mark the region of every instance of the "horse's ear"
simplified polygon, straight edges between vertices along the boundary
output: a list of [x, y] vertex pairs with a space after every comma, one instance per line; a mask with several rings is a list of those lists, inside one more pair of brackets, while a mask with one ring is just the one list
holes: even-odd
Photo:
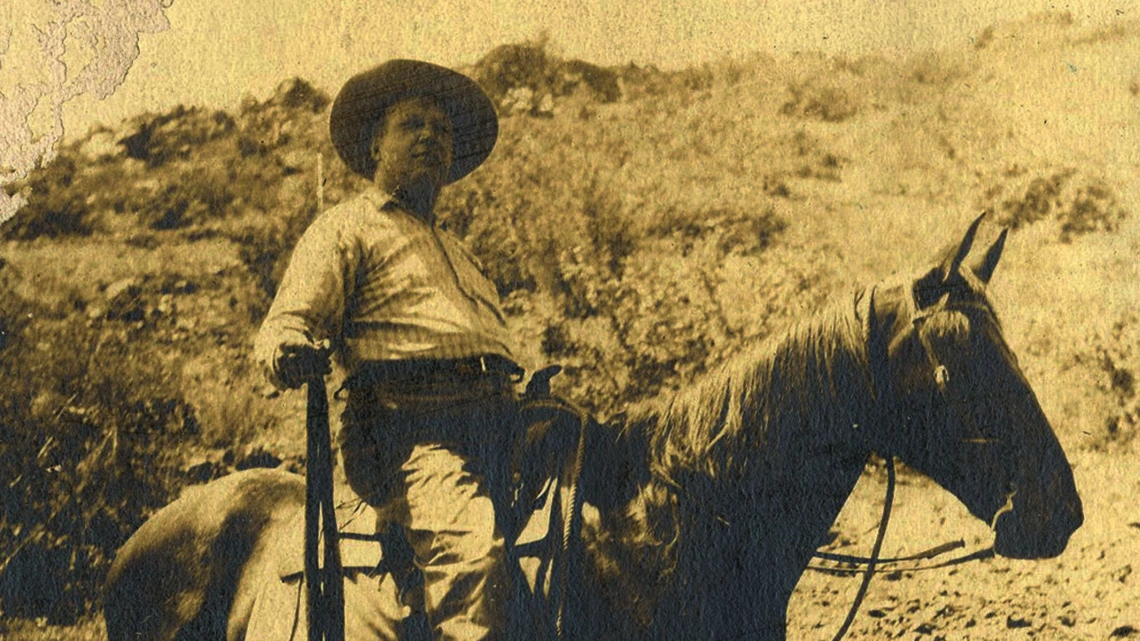
[[996, 239], [987, 250], [981, 260], [971, 265], [971, 269], [982, 283], [988, 284], [1001, 257], [1009, 229], [1004, 228]]
[[957, 273], [963, 261], [969, 253], [971, 249], [979, 227], [986, 214], [984, 211], [980, 216], [973, 221], [962, 240], [955, 251], [947, 256], [941, 267], [941, 275], [942, 283], [947, 283], [953, 275]]

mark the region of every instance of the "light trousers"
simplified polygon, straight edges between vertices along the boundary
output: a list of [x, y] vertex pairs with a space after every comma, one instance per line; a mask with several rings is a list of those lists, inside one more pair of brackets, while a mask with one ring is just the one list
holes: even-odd
[[339, 442], [349, 485], [376, 510], [380, 533], [395, 525], [402, 529], [424, 578], [423, 603], [433, 638], [443, 641], [503, 640], [510, 592], [505, 564], [505, 544], [496, 517], [496, 503], [501, 504], [503, 452], [514, 419], [512, 398], [506, 393], [465, 394], [475, 398], [454, 398], [446, 395], [429, 398], [380, 398], [372, 390], [350, 393]]

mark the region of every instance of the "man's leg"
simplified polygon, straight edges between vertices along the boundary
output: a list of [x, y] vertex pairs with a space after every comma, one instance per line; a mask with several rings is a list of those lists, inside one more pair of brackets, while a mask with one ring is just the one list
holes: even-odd
[[445, 443], [424, 443], [415, 446], [403, 466], [406, 513], [403, 524], [425, 578], [425, 606], [436, 640], [471, 641], [503, 638], [506, 627], [508, 588], [506, 578], [504, 541], [496, 525], [495, 513], [486, 478], [475, 460], [463, 453], [459, 447]]

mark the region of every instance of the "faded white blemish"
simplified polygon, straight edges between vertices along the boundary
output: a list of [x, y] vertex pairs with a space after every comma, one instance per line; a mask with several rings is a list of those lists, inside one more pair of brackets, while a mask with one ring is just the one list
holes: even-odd
[[[8, 195], [3, 186], [27, 177], [32, 170], [51, 161], [64, 134], [62, 113], [64, 104], [80, 95], [92, 95], [100, 99], [110, 96], [125, 80], [128, 72], [139, 55], [139, 34], [163, 32], [171, 27], [164, 12], [171, 0], [115, 0], [94, 4], [84, 0], [57, 0], [51, 3], [30, 3], [30, 9], [16, 8], [11, 24], [20, 24], [21, 28], [6, 28], [0, 36], [0, 68], [5, 72], [0, 81], [16, 78], [11, 84], [0, 85], [0, 225], [11, 218], [27, 201], [22, 194]], [[36, 51], [38, 55], [19, 55], [30, 51]]]

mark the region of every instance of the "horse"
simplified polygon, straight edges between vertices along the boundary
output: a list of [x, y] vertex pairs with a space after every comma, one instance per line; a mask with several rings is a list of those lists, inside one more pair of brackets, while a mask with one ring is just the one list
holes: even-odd
[[[1008, 343], [986, 290], [1005, 245], [1005, 231], [984, 251], [972, 252], [980, 217], [957, 243], [912, 277], [893, 277], [838, 298], [825, 310], [776, 337], [749, 346], [685, 390], [632, 408], [589, 435], [581, 480], [582, 518], [562, 637], [572, 639], [785, 639], [788, 600], [872, 455], [895, 457], [949, 491], [994, 531], [993, 551], [1019, 560], [1059, 556], [1083, 520], [1082, 505], [1067, 457]], [[104, 605], [109, 640], [243, 639], [256, 618], [258, 587], [275, 555], [272, 543], [304, 505], [303, 479], [279, 470], [245, 471], [207, 484], [159, 511], [120, 550], [108, 576]], [[391, 640], [402, 636], [397, 625], [370, 635]]]

